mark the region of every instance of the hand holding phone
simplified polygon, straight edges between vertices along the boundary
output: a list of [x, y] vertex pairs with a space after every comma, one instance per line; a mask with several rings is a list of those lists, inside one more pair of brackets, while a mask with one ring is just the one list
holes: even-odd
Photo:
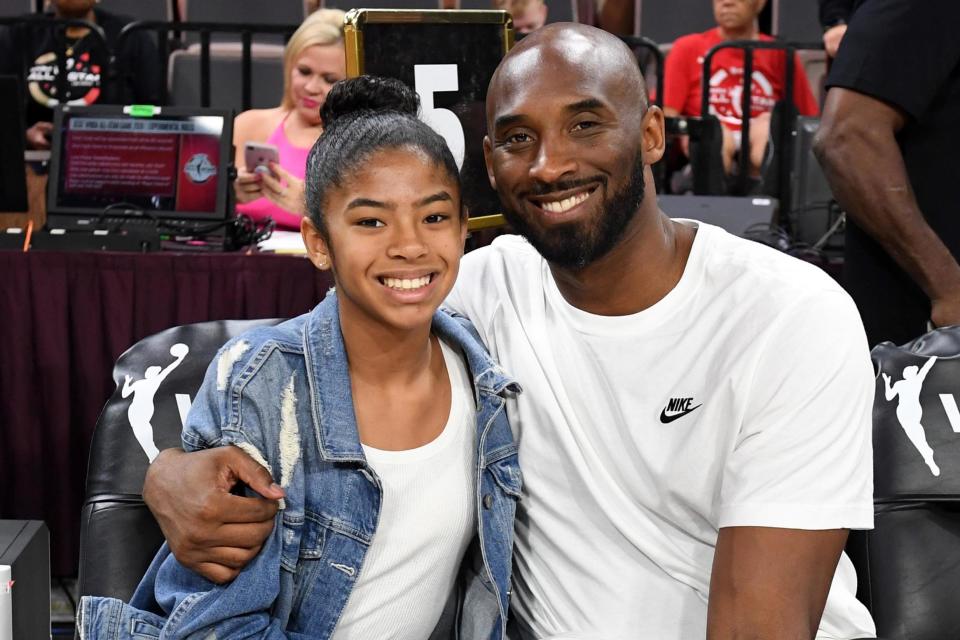
[[252, 173], [271, 173], [270, 162], [279, 163], [279, 152], [277, 147], [271, 144], [254, 142], [246, 142], [244, 149], [244, 159], [246, 170]]

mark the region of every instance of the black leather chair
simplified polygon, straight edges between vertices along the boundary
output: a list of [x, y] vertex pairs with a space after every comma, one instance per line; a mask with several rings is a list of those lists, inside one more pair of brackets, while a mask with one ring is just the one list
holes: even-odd
[[858, 596], [871, 609], [880, 636], [889, 640], [943, 640], [960, 638], [960, 434], [960, 327], [940, 328], [900, 347], [885, 342], [871, 351], [878, 372], [874, 414], [875, 530], [852, 533], [847, 550], [857, 569], [859, 583]]
[[216, 321], [176, 327], [143, 339], [122, 354], [114, 367], [113, 375], [118, 387], [105, 406], [97, 422], [90, 450], [84, 505], [82, 510], [78, 592], [82, 595], [110, 596], [128, 600], [163, 540], [160, 529], [142, 500], [142, 488], [154, 443], [159, 450], [179, 446], [183, 418], [202, 381], [208, 365], [220, 347], [229, 339], [256, 326], [278, 324], [280, 319], [239, 321]]

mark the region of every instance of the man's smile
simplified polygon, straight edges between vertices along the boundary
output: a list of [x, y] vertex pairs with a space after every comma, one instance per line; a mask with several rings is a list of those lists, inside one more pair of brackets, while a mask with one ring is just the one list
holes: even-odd
[[577, 209], [593, 195], [598, 189], [598, 183], [588, 186], [557, 191], [542, 195], [531, 195], [526, 200], [549, 217], [562, 216], [566, 217]]

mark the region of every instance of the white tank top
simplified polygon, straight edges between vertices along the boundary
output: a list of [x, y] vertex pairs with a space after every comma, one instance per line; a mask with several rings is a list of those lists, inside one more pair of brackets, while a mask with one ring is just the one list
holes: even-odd
[[429, 637], [437, 623], [454, 584], [464, 553], [476, 530], [475, 487], [476, 423], [472, 389], [463, 357], [441, 341], [441, 347], [451, 385], [451, 405], [448, 421], [440, 435], [428, 444], [410, 450], [386, 451], [363, 445], [367, 461], [382, 481], [383, 497], [379, 523], [359, 576], [333, 635], [333, 640], [404, 640]]

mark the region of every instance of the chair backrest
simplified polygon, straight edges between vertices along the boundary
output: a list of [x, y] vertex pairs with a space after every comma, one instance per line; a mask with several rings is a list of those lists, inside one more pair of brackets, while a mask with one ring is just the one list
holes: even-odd
[[[324, 0], [323, 8], [333, 8], [348, 11], [355, 8], [382, 9], [434, 10], [442, 8], [441, 0], [373, 0], [369, 1], [347, 0]], [[483, 9], [490, 9], [490, 3]]]
[[575, 0], [544, 0], [548, 8], [547, 19], [546, 23], [567, 22], [578, 22], [578, 8]]
[[[210, 46], [210, 107], [232, 108], [239, 112], [244, 110], [242, 95], [242, 59], [240, 46], [232, 43], [217, 43]], [[254, 44], [251, 53], [251, 108], [269, 108], [279, 104], [283, 94], [284, 79], [283, 62], [283, 47], [279, 45]], [[199, 49], [195, 47], [188, 50], [175, 51], [171, 54], [168, 73], [169, 103], [176, 106], [202, 106], [201, 91], [201, 55]]]
[[137, 21], [163, 21], [168, 22], [173, 20], [173, 9], [172, 0], [98, 0], [101, 8], [113, 14], [127, 17]]
[[667, 135], [689, 135], [690, 162], [693, 181], [692, 188], [694, 195], [726, 195], [727, 190], [722, 159], [722, 131], [720, 122], [713, 114], [698, 118], [690, 117], [668, 118]]
[[80, 595], [102, 595], [128, 600], [163, 540], [158, 526], [142, 500], [143, 481], [150, 462], [149, 451], [179, 446], [183, 420], [207, 368], [217, 351], [227, 340], [256, 326], [276, 324], [282, 320], [264, 320], [207, 322], [173, 328], [141, 340], [120, 356], [112, 372], [117, 387], [98, 419], [91, 443], [84, 504], [82, 512], [78, 587]]
[[692, 33], [704, 31], [716, 25], [711, 4], [708, 0], [636, 0], [635, 11], [635, 20], [638, 33], [661, 44], [672, 42], [678, 37]]
[[797, 52], [802, 66], [818, 104], [822, 106], [825, 92], [824, 89], [825, 81], [828, 68], [826, 52], [823, 50], [804, 49]]
[[34, 0], [0, 0], [0, 17], [14, 17], [35, 12]]
[[936, 640], [960, 637], [960, 609], [957, 605], [957, 591], [960, 581], [960, 382], [960, 326], [938, 329], [900, 347], [888, 342], [873, 348], [872, 356], [878, 372], [873, 418], [875, 530], [852, 533], [848, 549], [859, 576], [858, 595], [872, 611], [880, 637], [891, 640]]
[[[304, 0], [271, 0], [267, 3], [262, 0], [184, 0], [184, 22], [206, 23], [264, 25], [299, 25], [304, 19], [306, 15]], [[254, 35], [253, 41], [261, 43], [283, 44], [283, 37], [279, 35], [265, 34]], [[214, 33], [210, 40], [214, 42], [239, 42], [241, 37], [237, 34]], [[198, 34], [187, 32], [186, 43], [191, 44], [199, 41]]]
[[12, 18], [16, 16], [21, 16], [27, 13], [32, 13], [37, 10], [32, 0], [0, 0], [0, 18]]
[[[574, 22], [578, 21], [578, 12], [576, 0], [543, 0], [548, 8], [547, 18], [546, 23], [563, 22]], [[495, 8], [493, 0], [458, 0], [457, 9], [482, 10], [490, 10]]]
[[814, 2], [791, 0], [773, 0], [771, 8], [772, 25], [771, 29], [772, 35], [778, 36], [782, 40], [813, 43], [821, 41], [822, 33], [818, 16], [818, 3]]

